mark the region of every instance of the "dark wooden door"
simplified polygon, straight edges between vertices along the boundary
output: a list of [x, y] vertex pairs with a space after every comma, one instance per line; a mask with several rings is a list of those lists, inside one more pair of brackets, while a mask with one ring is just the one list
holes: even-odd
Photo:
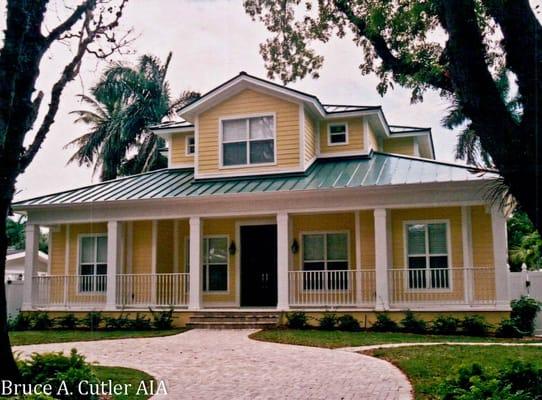
[[276, 225], [252, 225], [250, 226], [242, 226], [240, 231], [241, 239], [241, 306], [277, 306], [277, 230]]

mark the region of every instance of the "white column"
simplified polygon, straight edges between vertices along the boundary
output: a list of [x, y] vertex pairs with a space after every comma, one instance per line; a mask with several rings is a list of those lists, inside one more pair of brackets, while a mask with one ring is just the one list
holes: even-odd
[[509, 285], [507, 266], [508, 253], [507, 242], [506, 218], [503, 213], [497, 206], [491, 208], [492, 235], [493, 243], [493, 250], [495, 274], [495, 284], [496, 306], [499, 307], [505, 308], [509, 307], [510, 300]]
[[374, 209], [374, 221], [375, 227], [374, 231], [375, 239], [375, 264], [376, 302], [375, 309], [380, 311], [389, 309], [389, 296], [388, 275], [389, 261], [390, 263], [388, 245], [389, 241], [388, 228], [388, 211], [385, 209]]
[[107, 237], [107, 280], [106, 303], [106, 310], [116, 310], [116, 305], [117, 274], [120, 273], [121, 260], [122, 256], [121, 250], [122, 234], [122, 226], [120, 222], [116, 221], [108, 221], [107, 230], [108, 228]]
[[471, 206], [461, 206], [462, 224], [462, 239], [463, 261], [464, 272], [463, 276], [464, 282], [464, 297], [465, 303], [469, 305], [472, 304], [474, 297], [474, 272], [473, 268], [475, 267], [473, 263], [472, 233], [471, 212]]
[[190, 266], [189, 289], [189, 309], [193, 310], [197, 310], [201, 308], [201, 277], [202, 273], [201, 268], [202, 229], [202, 225], [201, 218], [196, 216], [197, 217], [190, 217], [189, 221], [190, 231], [190, 237], [189, 241], [190, 243], [189, 256]]
[[150, 279], [151, 289], [151, 301], [152, 305], [157, 305], [157, 263], [158, 241], [158, 232], [159, 226], [157, 220], [152, 220], [151, 245], [151, 275]]
[[282, 212], [277, 214], [276, 218], [277, 222], [277, 283], [278, 287], [277, 306], [277, 310], [285, 310], [289, 309], [289, 278], [288, 274], [289, 268], [289, 237], [288, 233], [289, 229], [289, 218], [287, 213]]
[[355, 252], [356, 260], [355, 265], [356, 269], [355, 276], [355, 280], [356, 294], [355, 299], [357, 307], [361, 306], [362, 300], [362, 287], [361, 264], [361, 225], [359, 211], [355, 211]]
[[25, 250], [24, 280], [23, 293], [23, 299], [22, 310], [30, 310], [32, 306], [32, 297], [33, 279], [38, 263], [39, 239], [39, 226], [27, 222], [25, 230], [26, 237], [25, 240], [26, 245]]

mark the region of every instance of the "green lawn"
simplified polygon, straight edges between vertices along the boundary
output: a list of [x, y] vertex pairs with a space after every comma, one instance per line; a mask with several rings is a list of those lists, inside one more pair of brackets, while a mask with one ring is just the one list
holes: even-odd
[[35, 331], [17, 331], [9, 332], [10, 339], [12, 346], [21, 345], [68, 342], [83, 341], [91, 341], [109, 339], [116, 339], [167, 336], [177, 334], [186, 330], [184, 329], [173, 329], [169, 330], [156, 330], [134, 331], [127, 330], [111, 331], [100, 330], [96, 331], [72, 330], [57, 330]]
[[[477, 337], [457, 336], [429, 335], [423, 335], [400, 333], [358, 332], [324, 331], [312, 329], [306, 330], [277, 329], [259, 331], [251, 335], [251, 339], [273, 342], [308, 346], [329, 348], [350, 347], [391, 343], [422, 342], [502, 342], [518, 342], [518, 340]], [[534, 341], [532, 339], [523, 339], [526, 340]]]
[[93, 369], [100, 381], [105, 381], [112, 380], [112, 384], [128, 384], [132, 385], [128, 389], [128, 395], [116, 395], [112, 396], [112, 399], [119, 400], [130, 400], [134, 399], [141, 400], [147, 399], [152, 396], [142, 394], [136, 395], [136, 393], [141, 381], [149, 382], [150, 381], [154, 381], [154, 378], [146, 373], [138, 370], [127, 368], [119, 367], [94, 366]]
[[476, 362], [486, 368], [500, 368], [512, 360], [520, 360], [534, 363], [537, 367], [542, 367], [542, 348], [536, 347], [472, 346], [444, 346], [410, 347], [375, 350], [369, 354], [389, 361], [395, 364], [407, 375], [414, 387], [416, 399], [436, 399], [438, 383], [446, 378], [455, 375], [459, 367], [463, 365], [469, 365]]

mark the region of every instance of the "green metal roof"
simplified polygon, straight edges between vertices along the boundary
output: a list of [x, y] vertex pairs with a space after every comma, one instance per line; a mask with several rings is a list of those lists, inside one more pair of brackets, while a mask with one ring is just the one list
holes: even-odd
[[232, 178], [194, 180], [194, 169], [165, 169], [117, 179], [93, 185], [21, 201], [14, 204], [15, 209], [23, 210], [29, 207], [81, 204], [97, 202], [114, 202], [118, 201], [169, 198], [193, 198], [199, 196], [210, 196], [245, 193], [260, 193], [367, 187], [465, 181], [495, 179], [499, 176], [493, 171], [483, 171], [464, 166], [384, 153], [375, 152], [370, 155], [346, 158], [319, 159], [304, 173]]

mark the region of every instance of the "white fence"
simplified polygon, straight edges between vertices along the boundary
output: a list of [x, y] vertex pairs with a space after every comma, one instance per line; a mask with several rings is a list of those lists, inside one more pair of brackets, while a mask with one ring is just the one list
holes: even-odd
[[[524, 295], [529, 295], [539, 301], [542, 301], [542, 271], [527, 271], [527, 267], [523, 264], [521, 272], [509, 272], [510, 294], [511, 299], [516, 299]], [[542, 334], [542, 313], [539, 313], [537, 317], [535, 332], [537, 334]]]
[[22, 304], [23, 298], [23, 281], [17, 280], [19, 281], [9, 281], [5, 283], [5, 287], [7, 304], [7, 311], [8, 317], [14, 317], [20, 312]]

